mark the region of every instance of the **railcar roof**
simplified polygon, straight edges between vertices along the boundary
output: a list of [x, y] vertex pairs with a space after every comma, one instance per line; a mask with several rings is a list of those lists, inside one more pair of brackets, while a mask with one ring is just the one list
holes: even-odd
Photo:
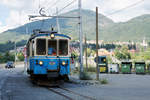
[[70, 39], [72, 38], [68, 36], [63, 34], [59, 34], [55, 31], [41, 31], [35, 34], [29, 38], [29, 41], [37, 37], [46, 36], [50, 36], [50, 34], [54, 34], [56, 36], [64, 37]]

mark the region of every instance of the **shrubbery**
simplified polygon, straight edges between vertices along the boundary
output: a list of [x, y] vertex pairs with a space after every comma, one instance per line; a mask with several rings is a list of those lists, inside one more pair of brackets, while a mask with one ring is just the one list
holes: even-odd
[[8, 61], [14, 61], [15, 59], [15, 55], [8, 52], [4, 53], [6, 54], [0, 54], [0, 63], [6, 63]]

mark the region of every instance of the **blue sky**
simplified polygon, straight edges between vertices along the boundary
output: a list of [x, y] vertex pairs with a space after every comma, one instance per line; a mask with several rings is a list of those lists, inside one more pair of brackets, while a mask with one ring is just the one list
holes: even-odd
[[8, 16], [9, 16], [10, 10], [7, 6], [0, 4], [0, 20], [2, 26], [3, 24], [3, 26], [7, 24], [5, 23]]
[[[1, 0], [0, 5], [0, 32], [4, 31], [8, 29], [14, 28], [29, 22], [28, 17], [29, 14], [38, 14], [40, 7], [44, 7], [46, 11], [46, 14], [52, 15], [51, 14], [56, 12], [56, 6], [59, 9], [63, 8], [66, 5], [72, 1], [73, 0], [60, 0], [57, 2], [58, 0]], [[145, 14], [150, 14], [150, 0], [82, 0], [82, 7], [86, 9], [89, 9], [95, 11], [95, 7], [98, 6], [99, 8], [100, 13], [101, 13], [112, 19], [113, 21], [118, 22], [124, 22], [130, 20], [131, 18]], [[74, 4], [65, 9], [62, 13], [77, 8], [77, 2], [78, 4], [77, 0]], [[139, 2], [139, 3], [134, 6], [112, 15], [109, 15], [112, 13], [118, 10], [129, 6], [136, 3]]]

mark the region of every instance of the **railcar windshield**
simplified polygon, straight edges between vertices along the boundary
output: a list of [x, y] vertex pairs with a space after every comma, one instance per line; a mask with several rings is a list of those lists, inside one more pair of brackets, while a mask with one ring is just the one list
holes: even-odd
[[56, 56], [57, 54], [57, 40], [48, 40], [48, 55], [52, 56]]
[[67, 56], [68, 54], [68, 40], [59, 40], [59, 55], [62, 56]]
[[46, 55], [46, 39], [37, 39], [36, 44], [36, 54], [39, 55]]

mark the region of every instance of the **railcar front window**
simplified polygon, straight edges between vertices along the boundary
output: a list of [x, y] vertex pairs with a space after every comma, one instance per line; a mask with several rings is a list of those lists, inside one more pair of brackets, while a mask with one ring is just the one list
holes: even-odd
[[59, 40], [59, 55], [62, 56], [67, 56], [68, 54], [68, 40]]
[[48, 55], [52, 56], [56, 56], [57, 54], [57, 40], [48, 40]]
[[37, 39], [36, 48], [36, 54], [39, 55], [46, 55], [46, 40], [44, 39]]

